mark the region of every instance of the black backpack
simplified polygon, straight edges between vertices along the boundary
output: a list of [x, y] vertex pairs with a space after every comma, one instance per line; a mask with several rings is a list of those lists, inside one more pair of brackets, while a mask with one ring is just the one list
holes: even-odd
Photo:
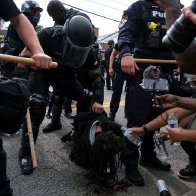
[[0, 78], [0, 131], [3, 132], [11, 134], [17, 132], [20, 127], [26, 113], [28, 107], [29, 99], [29, 92], [27, 87], [24, 82], [21, 81], [21, 79], [17, 78], [10, 80], [6, 78]]

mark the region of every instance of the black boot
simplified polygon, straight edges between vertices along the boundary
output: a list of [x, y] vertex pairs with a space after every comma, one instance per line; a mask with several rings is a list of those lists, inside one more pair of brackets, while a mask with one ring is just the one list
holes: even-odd
[[[39, 127], [43, 120], [45, 115], [46, 107], [46, 102], [45, 98], [40, 95], [36, 95], [36, 94], [31, 96], [30, 107], [31, 124], [32, 124], [33, 135], [34, 143], [35, 143], [38, 136], [39, 131]], [[23, 174], [29, 174], [33, 172], [33, 168], [32, 164], [30, 148], [28, 135], [27, 134], [27, 128], [26, 119], [23, 124], [22, 131], [22, 136], [21, 147], [19, 153], [19, 163]]]
[[[24, 123], [24, 125], [22, 129], [22, 134], [21, 147], [19, 151], [19, 162], [21, 170], [24, 175], [31, 174], [33, 171], [33, 167], [32, 163], [30, 147], [28, 135], [26, 125], [26, 123]], [[33, 137], [34, 141], [35, 144], [38, 136], [39, 128], [40, 127], [35, 126], [32, 122]]]
[[10, 180], [8, 179], [6, 170], [7, 164], [7, 158], [6, 153], [3, 147], [3, 142], [0, 136], [0, 195], [7, 196], [12, 196], [13, 194], [13, 192], [11, 188], [10, 187]]
[[52, 116], [51, 123], [48, 124], [43, 130], [44, 133], [47, 133], [52, 132], [56, 130], [58, 130], [62, 128], [61, 119], [60, 119], [62, 111], [62, 109], [64, 98], [63, 98], [59, 96], [55, 96], [54, 103], [52, 111]]
[[179, 171], [178, 176], [183, 179], [191, 179], [196, 178], [196, 164], [191, 162], [187, 165], [187, 166]]
[[133, 169], [128, 169], [127, 167], [125, 171], [126, 175], [126, 179], [131, 183], [134, 185], [139, 186], [143, 186], [145, 184], [143, 176], [141, 174], [137, 168]]

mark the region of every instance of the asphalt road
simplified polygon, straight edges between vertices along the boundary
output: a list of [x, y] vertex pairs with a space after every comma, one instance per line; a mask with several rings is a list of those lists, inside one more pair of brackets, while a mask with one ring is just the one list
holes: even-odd
[[[172, 167], [170, 172], [165, 172], [139, 166], [141, 172], [145, 179], [145, 186], [141, 187], [133, 186], [130, 185], [127, 189], [119, 189], [120, 185], [116, 185], [113, 189], [105, 189], [93, 184], [90, 180], [86, 178], [87, 171], [77, 166], [69, 160], [69, 155], [72, 144], [70, 143], [62, 144], [60, 138], [71, 129], [71, 124], [72, 120], [67, 119], [62, 115], [63, 128], [60, 130], [53, 133], [47, 134], [42, 133], [42, 129], [50, 120], [45, 119], [40, 130], [40, 133], [36, 144], [36, 148], [38, 161], [38, 168], [30, 175], [22, 176], [18, 162], [18, 153], [20, 145], [20, 135], [5, 136], [3, 137], [4, 141], [4, 146], [7, 152], [8, 162], [7, 172], [9, 177], [11, 180], [11, 185], [14, 191], [14, 196], [60, 196], [101, 195], [117, 195], [122, 196], [126, 195], [139, 196], [159, 196], [156, 185], [157, 179], [164, 179], [172, 196], [179, 196], [183, 195], [196, 196], [196, 180], [186, 181], [182, 180], [177, 177], [177, 173], [181, 168], [185, 167], [188, 162], [187, 156], [186, 155], [179, 145], [171, 145], [167, 142], [166, 144], [169, 155], [166, 160], [171, 163]], [[116, 122], [125, 125], [126, 121], [124, 118], [124, 94], [123, 92], [121, 106], [117, 114]], [[107, 113], [112, 91], [105, 91], [105, 102], [104, 106]], [[122, 164], [118, 170], [119, 181], [124, 180], [124, 168]], [[158, 156], [162, 157], [160, 152]]]

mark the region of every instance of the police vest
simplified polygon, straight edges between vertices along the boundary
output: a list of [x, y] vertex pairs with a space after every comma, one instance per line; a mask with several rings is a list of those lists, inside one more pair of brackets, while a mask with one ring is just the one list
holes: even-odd
[[151, 1], [148, 1], [142, 0], [144, 6], [148, 14], [148, 16], [145, 20], [145, 24], [143, 31], [145, 33], [140, 34], [140, 36], [137, 40], [136, 38], [135, 48], [154, 49], [160, 49], [165, 47], [162, 44], [162, 39], [166, 33], [165, 17], [165, 13], [158, 5]]

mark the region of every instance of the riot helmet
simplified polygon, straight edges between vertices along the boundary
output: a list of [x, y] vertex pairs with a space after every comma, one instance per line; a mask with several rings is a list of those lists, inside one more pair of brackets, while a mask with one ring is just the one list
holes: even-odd
[[114, 45], [114, 41], [113, 40], [109, 40], [108, 43], [109, 47], [113, 47]]
[[26, 16], [32, 24], [35, 28], [36, 27], [40, 20], [40, 12], [44, 11], [43, 10], [37, 2], [32, 0], [26, 0], [28, 1], [24, 1], [21, 7], [21, 12], [26, 15]]
[[67, 65], [76, 68], [81, 67], [85, 62], [90, 50], [92, 45], [94, 42], [95, 34], [91, 23], [88, 19], [83, 16], [76, 15], [78, 16], [74, 16], [67, 20], [64, 26], [64, 31], [66, 35], [65, 39], [64, 40], [64, 46], [63, 57], [65, 65]]
[[42, 12], [43, 10], [37, 2], [32, 0], [28, 0], [24, 2], [23, 3], [21, 7], [21, 12], [26, 13], [37, 11], [38, 11]]

